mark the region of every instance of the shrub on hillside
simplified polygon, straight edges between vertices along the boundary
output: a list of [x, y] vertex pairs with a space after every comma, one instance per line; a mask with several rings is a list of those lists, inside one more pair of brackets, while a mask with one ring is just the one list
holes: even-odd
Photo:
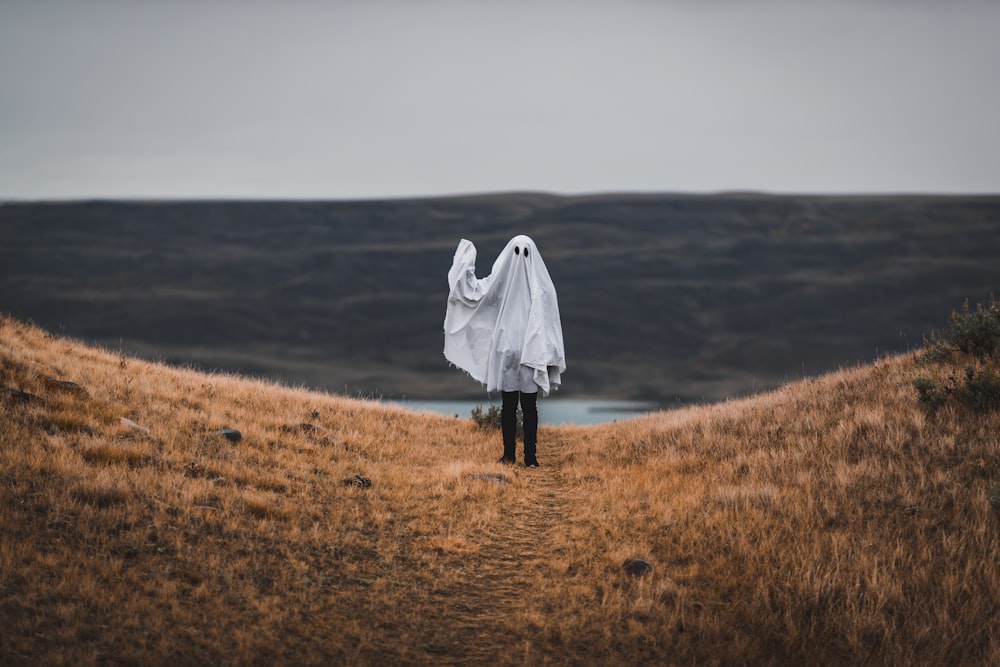
[[[964, 302], [962, 312], [952, 311], [950, 326], [942, 338], [925, 341], [925, 349], [918, 359], [922, 365], [952, 364], [953, 368], [944, 380], [939, 371], [934, 373], [934, 377], [920, 376], [914, 382], [919, 401], [930, 409], [937, 409], [951, 400], [978, 412], [1000, 408], [1000, 373], [996, 364], [1000, 358], [1000, 304], [991, 296], [988, 307], [978, 303], [974, 312], [970, 309], [968, 299]], [[958, 372], [958, 364], [965, 361], [963, 372]]]
[[488, 410], [484, 410], [480, 403], [472, 409], [471, 414], [472, 419], [481, 430], [497, 430], [501, 429], [501, 409], [496, 405], [491, 405]]
[[918, 399], [921, 404], [933, 409], [937, 409], [946, 403], [948, 395], [941, 383], [924, 376], [920, 376], [914, 381], [914, 385], [918, 393]]
[[981, 357], [996, 358], [1000, 350], [1000, 305], [991, 294], [990, 302], [987, 307], [977, 303], [975, 312], [970, 311], [968, 299], [964, 302], [962, 312], [952, 311], [951, 324], [946, 334], [946, 341], [957, 350]]
[[[488, 410], [484, 410], [481, 404], [474, 407], [471, 412], [472, 419], [481, 430], [502, 430], [501, 415], [501, 408], [497, 405], [491, 405]], [[517, 437], [523, 437], [523, 422], [521, 410], [518, 408], [516, 415], [517, 427]]]

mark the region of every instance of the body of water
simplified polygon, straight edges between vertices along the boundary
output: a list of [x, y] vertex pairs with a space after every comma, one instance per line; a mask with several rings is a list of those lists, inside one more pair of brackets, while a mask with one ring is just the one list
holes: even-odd
[[[539, 423], [556, 425], [567, 424], [584, 425], [602, 423], [633, 417], [656, 410], [659, 406], [654, 404], [637, 401], [621, 401], [607, 400], [538, 398]], [[481, 405], [484, 411], [489, 409], [491, 405], [501, 406], [498, 398], [494, 401], [450, 401], [428, 400], [409, 400], [391, 401], [395, 404], [416, 411], [429, 411], [462, 418], [471, 418], [472, 409]]]

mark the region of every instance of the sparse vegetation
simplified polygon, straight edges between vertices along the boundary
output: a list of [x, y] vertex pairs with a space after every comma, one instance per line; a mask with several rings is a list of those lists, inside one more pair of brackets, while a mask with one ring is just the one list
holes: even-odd
[[[481, 430], [490, 431], [498, 431], [502, 430], [502, 410], [500, 406], [495, 404], [490, 405], [488, 409], [484, 410], [481, 403], [471, 410], [471, 417], [474, 422]], [[519, 406], [516, 411], [516, 426], [518, 438], [523, 438], [523, 415]]]
[[[799, 382], [748, 399], [671, 411], [594, 427], [540, 427], [540, 470], [499, 466], [497, 436], [469, 419], [452, 419], [235, 377], [165, 367], [90, 348], [12, 320], [0, 320], [0, 385], [38, 398], [0, 391], [0, 663], [5, 664], [663, 664], [997, 664], [1000, 660], [1000, 593], [998, 509], [1000, 411], [957, 410], [948, 402], [931, 416], [913, 401], [913, 382], [928, 369], [912, 354]], [[44, 376], [77, 383], [87, 394], [45, 388]], [[622, 565], [641, 560], [651, 566], [636, 577]], [[225, 426], [241, 430], [238, 443], [218, 434]]]
[[482, 404], [479, 404], [472, 409], [471, 413], [471, 417], [478, 427], [482, 430], [501, 430], [501, 408], [494, 404], [484, 411]]
[[975, 311], [971, 311], [968, 299], [964, 302], [961, 312], [953, 311], [951, 317], [951, 323], [944, 340], [955, 350], [981, 358], [995, 359], [1000, 351], [1000, 305], [991, 294], [988, 307], [978, 303]]
[[920, 403], [932, 410], [936, 410], [951, 401], [977, 412], [1000, 409], [1000, 372], [997, 365], [1000, 360], [1000, 306], [992, 295], [988, 307], [978, 303], [974, 312], [966, 299], [960, 312], [953, 310], [949, 327], [943, 336], [926, 341], [924, 350], [918, 358], [919, 363], [931, 369], [932, 376], [920, 375], [913, 381]]

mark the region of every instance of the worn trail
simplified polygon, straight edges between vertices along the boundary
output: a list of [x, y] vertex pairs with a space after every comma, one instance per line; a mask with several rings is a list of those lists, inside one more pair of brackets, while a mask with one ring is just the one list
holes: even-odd
[[508, 639], [515, 627], [522, 638], [545, 613], [536, 591], [537, 583], [555, 575], [564, 557], [558, 545], [566, 543], [557, 535], [566, 528], [568, 500], [562, 470], [561, 442], [550, 440], [547, 444], [542, 468], [525, 468], [519, 463], [511, 471], [517, 488], [507, 496], [508, 500], [502, 519], [486, 527], [480, 534], [473, 536], [480, 548], [467, 567], [462, 587], [445, 602], [444, 627], [448, 628], [447, 638], [437, 648], [444, 663], [461, 665], [502, 664], [528, 664], [532, 663], [533, 643], [530, 639], [513, 646]]

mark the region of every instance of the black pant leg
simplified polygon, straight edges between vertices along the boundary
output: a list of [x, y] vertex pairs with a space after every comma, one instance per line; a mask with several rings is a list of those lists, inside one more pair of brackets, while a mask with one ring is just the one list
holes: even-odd
[[519, 392], [516, 391], [512, 392], [501, 392], [502, 399], [501, 422], [504, 449], [503, 454], [504, 459], [512, 461], [516, 459], [516, 439], [517, 425], [516, 414], [519, 396]]
[[522, 412], [524, 436], [524, 450], [526, 463], [534, 461], [536, 457], [537, 429], [538, 425], [537, 400], [537, 393], [520, 393], [520, 403]]

